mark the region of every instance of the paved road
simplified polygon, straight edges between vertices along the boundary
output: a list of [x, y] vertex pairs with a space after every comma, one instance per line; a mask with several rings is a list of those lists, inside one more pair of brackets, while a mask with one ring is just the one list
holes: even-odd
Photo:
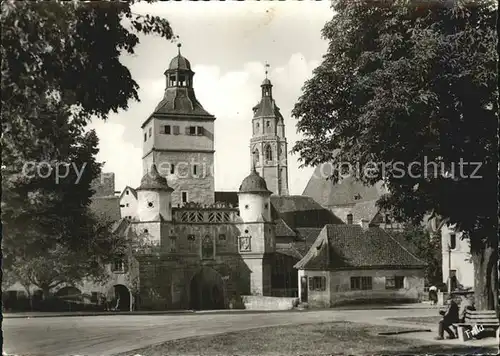
[[262, 313], [205, 313], [162, 315], [121, 315], [105, 316], [26, 318], [7, 318], [3, 320], [4, 353], [20, 355], [55, 355], [59, 356], [70, 355], [111, 355], [170, 340], [186, 337], [213, 334], [260, 327], [317, 322], [327, 322], [337, 320], [347, 320], [358, 322], [380, 323], [385, 317], [426, 316], [436, 315], [436, 308], [420, 309], [351, 310], [324, 310], [318, 311]]

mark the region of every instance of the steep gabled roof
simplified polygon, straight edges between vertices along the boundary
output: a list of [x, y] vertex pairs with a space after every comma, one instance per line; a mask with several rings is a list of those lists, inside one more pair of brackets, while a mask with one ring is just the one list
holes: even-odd
[[333, 166], [328, 164], [324, 164], [317, 166], [311, 177], [302, 194], [312, 198], [322, 206], [327, 207], [349, 205], [356, 204], [372, 200], [378, 200], [380, 196], [384, 194], [385, 190], [380, 182], [373, 186], [368, 186], [357, 180], [353, 176], [349, 176], [336, 183], [329, 179], [332, 173]]
[[129, 186], [126, 186], [123, 190], [119, 197], [120, 199], [121, 201], [121, 199], [127, 190], [128, 189], [137, 200], [137, 193], [136, 189], [133, 188]]
[[421, 268], [425, 267], [425, 262], [416, 257], [404, 244], [393, 237], [389, 233], [378, 227], [371, 227], [366, 230], [357, 225], [327, 225], [321, 232], [303, 259], [294, 266], [300, 269], [319, 269], [324, 270], [370, 268]]

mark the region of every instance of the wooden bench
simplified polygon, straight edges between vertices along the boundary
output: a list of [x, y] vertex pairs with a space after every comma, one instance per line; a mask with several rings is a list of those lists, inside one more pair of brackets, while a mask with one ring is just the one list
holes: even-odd
[[479, 329], [498, 329], [500, 325], [499, 320], [497, 316], [496, 311], [492, 310], [480, 311], [466, 310], [465, 319], [464, 323], [456, 323], [452, 324], [457, 328], [458, 337], [462, 342], [470, 340], [474, 336], [470, 329], [472, 329], [477, 326], [476, 332], [481, 330]]

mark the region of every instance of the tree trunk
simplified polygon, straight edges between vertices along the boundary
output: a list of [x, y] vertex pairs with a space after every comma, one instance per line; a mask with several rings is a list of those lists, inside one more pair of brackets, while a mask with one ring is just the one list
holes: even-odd
[[496, 306], [498, 305], [497, 290], [497, 249], [491, 246], [483, 246], [482, 248], [472, 249], [471, 254], [474, 267], [474, 272], [475, 286], [474, 290], [475, 306], [477, 310], [497, 310]]
[[47, 300], [50, 294], [50, 288], [51, 287], [43, 285], [45, 286], [40, 286], [40, 287], [42, 290], [42, 296], [43, 300]]

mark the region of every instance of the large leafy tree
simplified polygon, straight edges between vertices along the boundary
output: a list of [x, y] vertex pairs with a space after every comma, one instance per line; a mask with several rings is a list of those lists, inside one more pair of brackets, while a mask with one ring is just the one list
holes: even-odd
[[[2, 235], [3, 269], [46, 290], [62, 282], [70, 283], [89, 276], [98, 277], [103, 275], [102, 265], [113, 252], [114, 241], [110, 234], [102, 234], [102, 228], [109, 223], [101, 221], [88, 210], [89, 202], [92, 195], [91, 182], [98, 177], [102, 166], [94, 159], [99, 147], [95, 132], [86, 130], [90, 119], [106, 119], [110, 112], [127, 109], [130, 99], [138, 100], [137, 85], [127, 68], [120, 63], [119, 56], [124, 53], [133, 54], [135, 46], [139, 43], [139, 34], [156, 34], [168, 40], [174, 38], [167, 20], [158, 17], [133, 14], [130, 2], [30, 1], [3, 1], [1, 17], [2, 41], [1, 45], [2, 147]], [[71, 261], [80, 264], [80, 268], [70, 267]]]
[[292, 113], [298, 120], [298, 130], [305, 136], [294, 147], [306, 166], [326, 162], [360, 164], [359, 179], [369, 184], [384, 180], [390, 192], [380, 200], [380, 206], [392, 210], [398, 219], [420, 222], [427, 212], [431, 212], [463, 232], [470, 241], [471, 253], [475, 271], [476, 304], [479, 309], [493, 309], [496, 303], [497, 267], [497, 149], [498, 109], [496, 33], [496, 1], [457, 2], [439, 1], [432, 2], [341, 0], [333, 2], [334, 18], [323, 28], [323, 35], [330, 43], [323, 61], [303, 87], [303, 93]]

